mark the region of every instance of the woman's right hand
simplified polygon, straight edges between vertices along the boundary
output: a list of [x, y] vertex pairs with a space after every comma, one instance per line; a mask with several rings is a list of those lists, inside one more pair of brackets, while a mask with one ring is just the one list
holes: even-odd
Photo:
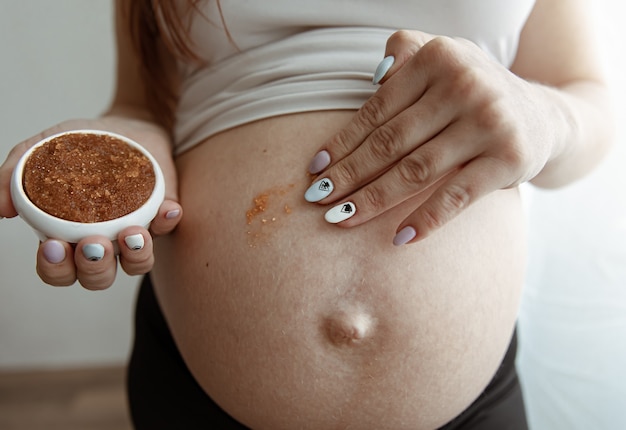
[[[17, 215], [10, 193], [10, 178], [19, 159], [32, 145], [45, 138], [57, 133], [79, 129], [93, 129], [111, 131], [128, 137], [143, 145], [155, 157], [163, 172], [165, 179], [165, 199], [152, 223], [149, 231], [140, 226], [132, 226], [123, 230], [118, 237], [120, 265], [128, 275], [140, 275], [149, 272], [154, 264], [153, 247], [153, 236], [168, 234], [176, 227], [182, 216], [182, 208], [178, 202], [176, 173], [167, 134], [164, 130], [150, 122], [122, 117], [108, 116], [95, 120], [77, 120], [67, 121], [50, 128], [20, 143], [13, 148], [0, 168], [0, 217], [9, 218]], [[106, 289], [114, 282], [117, 270], [117, 259], [112, 242], [103, 236], [92, 236], [82, 239], [76, 245], [53, 239], [40, 243], [36, 257], [38, 274], [45, 283], [56, 286], [68, 286], [78, 280], [83, 287], [92, 290]]]

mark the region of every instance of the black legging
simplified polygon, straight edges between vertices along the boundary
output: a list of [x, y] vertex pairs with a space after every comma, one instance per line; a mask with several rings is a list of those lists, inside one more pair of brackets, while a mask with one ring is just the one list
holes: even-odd
[[[182, 429], [188, 430], [203, 429], [235, 430], [247, 428], [225, 413], [199, 386], [187, 368], [175, 344], [154, 293], [149, 276], [145, 276], [142, 283], [137, 301], [134, 344], [128, 370], [128, 396], [133, 424], [137, 430]], [[440, 430], [527, 430], [523, 400], [515, 368], [516, 340], [515, 335], [500, 368], [482, 395], [464, 412]]]

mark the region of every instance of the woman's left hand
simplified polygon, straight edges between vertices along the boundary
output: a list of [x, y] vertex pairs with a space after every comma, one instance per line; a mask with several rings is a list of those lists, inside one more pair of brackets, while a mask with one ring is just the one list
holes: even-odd
[[389, 71], [381, 70], [383, 85], [363, 106], [348, 125], [328, 141], [313, 159], [309, 171], [319, 176], [305, 196], [308, 201], [330, 204], [335, 203], [326, 216], [327, 221], [346, 227], [359, 225], [428, 190], [429, 197], [414, 210], [399, 226], [394, 242], [398, 245], [421, 240], [456, 216], [478, 199], [493, 191], [514, 187], [535, 177], [551, 158], [557, 141], [545, 119], [555, 113], [540, 87], [513, 74], [469, 41], [444, 37], [434, 37], [418, 31], [398, 31], [387, 41], [386, 56], [396, 57]]

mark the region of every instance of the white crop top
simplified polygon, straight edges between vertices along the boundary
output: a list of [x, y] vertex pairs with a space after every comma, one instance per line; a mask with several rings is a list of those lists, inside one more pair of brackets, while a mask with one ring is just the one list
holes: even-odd
[[374, 70], [383, 57], [387, 38], [397, 29], [416, 29], [433, 34], [467, 38], [474, 42], [503, 65], [509, 67], [515, 56], [520, 33], [534, 4], [534, 0], [259, 0], [221, 0], [222, 17], [215, 0], [201, 2], [202, 15], [196, 13], [191, 19], [191, 36], [197, 52], [206, 64], [179, 64], [182, 77], [181, 97], [177, 109], [174, 133], [176, 154], [185, 151], [212, 135], [230, 128], [264, 118], [291, 113], [320, 110], [357, 109], [377, 90], [371, 83]]

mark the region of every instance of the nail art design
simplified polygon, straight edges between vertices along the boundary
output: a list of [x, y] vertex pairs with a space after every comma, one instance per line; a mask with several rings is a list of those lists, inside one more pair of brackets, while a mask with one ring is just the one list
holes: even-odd
[[406, 226], [397, 233], [393, 240], [393, 244], [396, 246], [401, 246], [406, 244], [415, 238], [417, 234], [416, 230], [410, 226]]
[[382, 80], [393, 65], [395, 61], [395, 56], [387, 56], [378, 65], [376, 70], [372, 81], [373, 85], [377, 85]]
[[145, 242], [142, 234], [134, 234], [136, 235], [131, 235], [124, 238], [124, 240], [128, 248], [132, 250], [139, 250], [143, 249]]
[[321, 150], [323, 151], [318, 152], [315, 156], [310, 164], [308, 169], [310, 174], [316, 174], [320, 172], [325, 169], [329, 165], [331, 161], [330, 154], [325, 150]]
[[50, 263], [54, 264], [58, 264], [65, 260], [66, 254], [64, 246], [59, 242], [55, 240], [47, 240], [43, 245], [42, 252], [45, 259]]
[[335, 224], [346, 220], [352, 217], [356, 212], [356, 208], [353, 202], [346, 202], [332, 208], [326, 212], [325, 216], [325, 220], [330, 223]]
[[95, 243], [97, 244], [88, 244], [83, 246], [82, 251], [85, 258], [91, 261], [98, 261], [103, 258], [105, 253], [105, 249], [103, 245]]
[[307, 190], [304, 197], [306, 201], [311, 202], [317, 202], [323, 199], [332, 193], [334, 189], [334, 186], [331, 180], [327, 178], [324, 178], [317, 181], [310, 186]]

